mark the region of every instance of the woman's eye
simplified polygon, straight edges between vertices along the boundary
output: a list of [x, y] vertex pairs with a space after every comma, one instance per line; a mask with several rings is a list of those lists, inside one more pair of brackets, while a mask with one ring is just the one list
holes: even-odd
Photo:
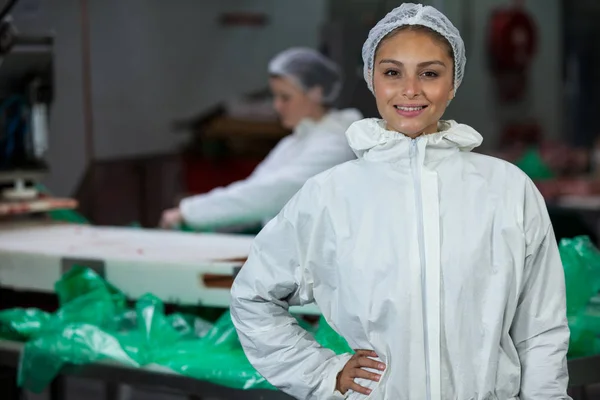
[[389, 76], [394, 76], [394, 77], [399, 75], [399, 72], [395, 70], [388, 70], [384, 72], [384, 75]]
[[423, 77], [424, 76], [428, 78], [433, 78], [438, 77], [438, 74], [436, 72], [432, 71], [427, 71], [423, 73]]

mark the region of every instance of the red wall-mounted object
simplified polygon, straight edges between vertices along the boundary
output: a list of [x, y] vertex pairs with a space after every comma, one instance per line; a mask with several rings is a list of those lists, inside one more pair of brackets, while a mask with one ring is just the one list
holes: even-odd
[[504, 8], [496, 10], [492, 13], [490, 24], [489, 39], [489, 48], [492, 65], [492, 69], [500, 71], [522, 71], [528, 68], [536, 52], [538, 45], [538, 34], [535, 22], [531, 16], [520, 6], [515, 6], [508, 8]]

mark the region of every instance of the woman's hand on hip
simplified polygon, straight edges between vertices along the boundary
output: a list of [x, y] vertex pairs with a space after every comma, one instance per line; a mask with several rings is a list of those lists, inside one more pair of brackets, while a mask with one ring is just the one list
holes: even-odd
[[371, 390], [355, 383], [355, 378], [360, 378], [370, 380], [375, 382], [379, 382], [381, 378], [380, 374], [367, 371], [366, 368], [374, 370], [384, 371], [386, 367], [383, 363], [374, 360], [371, 358], [378, 358], [377, 354], [373, 351], [369, 350], [356, 350], [356, 352], [340, 372], [337, 377], [336, 386], [336, 390], [343, 394], [350, 390], [366, 395], [370, 394]]

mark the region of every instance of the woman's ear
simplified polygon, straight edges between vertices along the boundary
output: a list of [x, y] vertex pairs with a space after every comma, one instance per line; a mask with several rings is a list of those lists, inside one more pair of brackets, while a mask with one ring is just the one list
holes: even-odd
[[323, 102], [323, 90], [320, 86], [316, 86], [312, 88], [311, 88], [307, 91], [307, 95], [311, 101], [316, 102], [314, 103], [322, 104]]
[[454, 99], [455, 95], [455, 93], [454, 86], [452, 86], [448, 95], [448, 102], [449, 102]]
[[447, 106], [449, 106], [451, 102], [454, 98], [455, 96], [455, 92], [454, 87], [453, 85], [448, 94]]

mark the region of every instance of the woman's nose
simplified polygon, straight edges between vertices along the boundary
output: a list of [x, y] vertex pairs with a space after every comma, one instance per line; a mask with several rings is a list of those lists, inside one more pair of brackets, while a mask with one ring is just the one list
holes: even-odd
[[419, 77], [409, 77], [405, 79], [404, 84], [403, 91], [403, 95], [408, 98], [414, 98], [421, 94], [421, 84], [418, 78]]

